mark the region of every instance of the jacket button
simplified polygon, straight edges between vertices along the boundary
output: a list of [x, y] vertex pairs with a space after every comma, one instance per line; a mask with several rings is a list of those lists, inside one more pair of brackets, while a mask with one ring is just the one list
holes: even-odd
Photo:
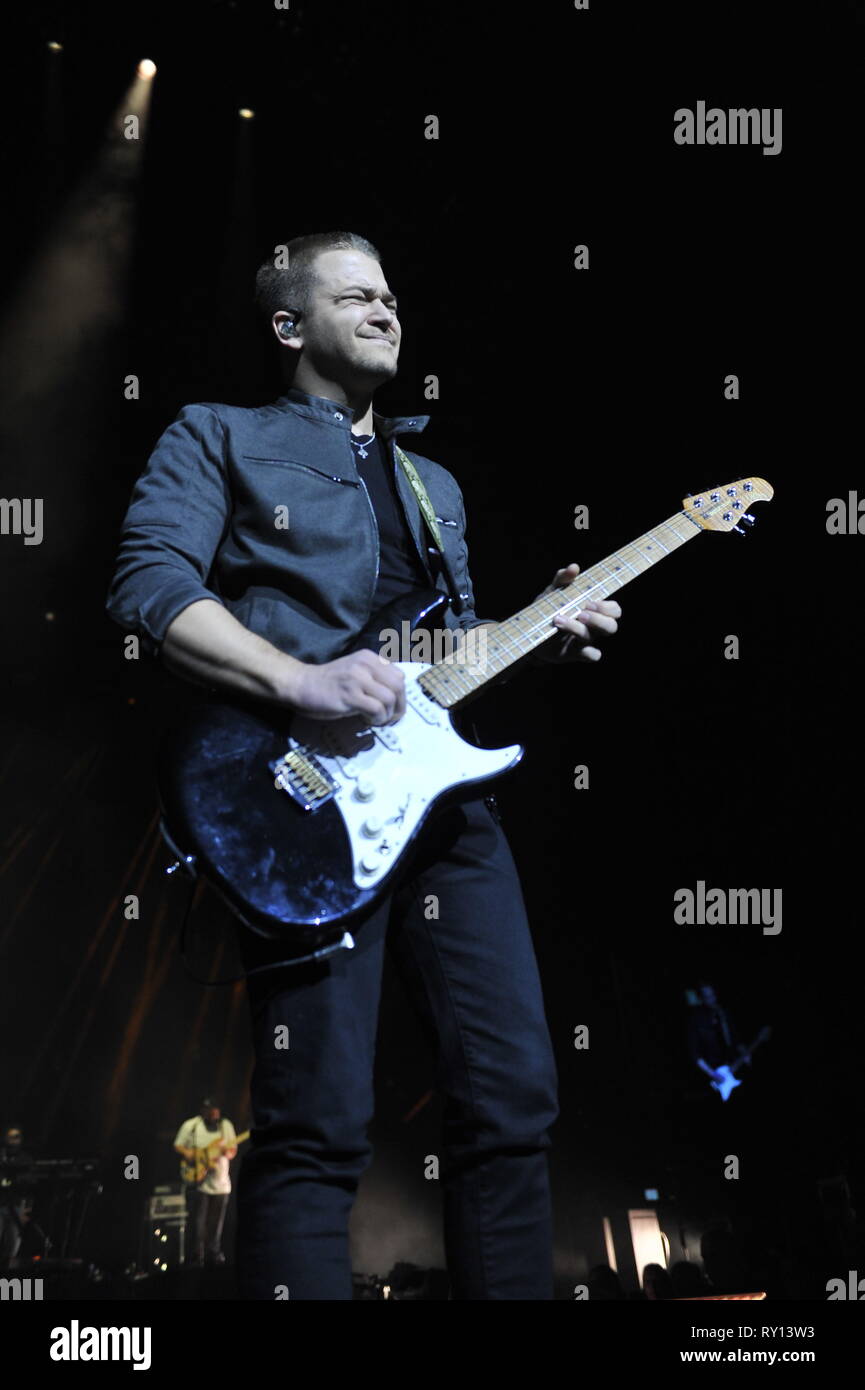
[[339, 412], [335, 412], [335, 417], [336, 419], [341, 421], [343, 418], [343, 414]]
[[415, 425], [417, 421], [413, 420], [409, 420], [409, 425]]

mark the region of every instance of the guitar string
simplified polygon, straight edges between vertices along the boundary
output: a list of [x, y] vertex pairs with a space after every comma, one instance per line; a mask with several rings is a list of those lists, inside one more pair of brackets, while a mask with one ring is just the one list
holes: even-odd
[[[658, 541], [667, 556], [670, 553], [659, 539], [659, 533], [666, 528], [672, 531], [679, 544], [684, 544], [698, 533], [706, 529], [694, 518], [688, 510], [682, 509], [656, 527], [621, 548], [607, 559], [621, 558], [625, 564], [629, 563], [625, 558], [625, 552], [634, 550], [650, 537]], [[509, 643], [506, 638], [502, 649], [504, 653], [518, 649], [517, 645], [520, 639], [544, 631], [554, 614], [549, 614]], [[600, 579], [587, 590], [583, 591], [579, 598], [572, 600], [561, 608], [556, 610], [556, 614], [563, 613], [576, 605], [578, 607], [584, 603], [591, 593], [605, 584], [611, 576]], [[687, 532], [683, 537], [674, 528], [674, 523], [680, 518], [689, 521], [697, 530]], [[709, 506], [701, 515], [708, 516], [720, 511], [727, 504], [723, 499]], [[633, 577], [637, 577], [646, 571], [634, 569]], [[622, 584], [616, 585], [619, 589], [631, 581], [627, 578]], [[657, 557], [651, 561], [650, 567], [663, 557]], [[539, 598], [552, 597], [555, 591], [550, 594], [543, 595]], [[758, 495], [750, 501], [763, 500]], [[608, 560], [601, 560], [598, 564], [605, 565]], [[579, 583], [579, 577], [573, 581], [574, 584]], [[442, 664], [436, 663], [437, 668]], [[590, 566], [589, 573], [594, 566]]]
[[[552, 613], [545, 615], [531, 626], [521, 631], [512, 638], [504, 637], [495, 655], [507, 655], [514, 653], [525, 655], [520, 649], [520, 642], [526, 638], [530, 638], [545, 631], [554, 616], [565, 614], [572, 609], [578, 610], [595, 591], [609, 583], [612, 573], [601, 577], [587, 589], [583, 590], [579, 597], [570, 600]], [[624, 564], [629, 564], [625, 557], [625, 551], [634, 549], [650, 537], [653, 537], [665, 552], [663, 557], [656, 557], [660, 560], [673, 552], [668, 550], [658, 538], [657, 533], [663, 526], [672, 529], [671, 523], [679, 516], [687, 517], [688, 513], [680, 512], [659, 527], [646, 533], [616, 552], [608, 559], [621, 558]], [[616, 589], [609, 592], [615, 592], [646, 571], [636, 569], [629, 565], [633, 572], [630, 578], [625, 578], [623, 582], [616, 585]], [[684, 544], [699, 532], [696, 530], [680, 536], [677, 532], [673, 532], [680, 544]], [[435, 663], [431, 669], [435, 671], [446, 669], [446, 662]], [[533, 602], [555, 597], [555, 589], [551, 593], [542, 595]], [[572, 583], [579, 584], [580, 580], [579, 575]], [[650, 568], [658, 561], [654, 558], [649, 567]], [[554, 635], [558, 629], [553, 629], [550, 635]], [[608, 561], [602, 561], [598, 564], [606, 564]], [[506, 622], [513, 622], [509, 618]], [[592, 565], [587, 573], [591, 572]], [[699, 527], [700, 532], [704, 529]]]
[[[685, 543], [706, 529], [686, 510], [682, 509], [660, 524], [596, 564], [605, 565], [610, 561], [619, 558], [633, 570], [633, 575], [617, 585], [613, 592], [631, 582], [631, 578], [638, 577], [647, 571], [632, 567], [626, 558], [626, 552], [634, 552], [647, 540], [657, 541], [665, 553], [663, 557], [654, 557], [650, 563], [648, 569], [679, 546], [668, 550], [660, 539], [660, 532], [666, 529], [671, 531], [680, 545]], [[583, 604], [589, 595], [609, 581], [612, 575], [603, 576], [587, 590], [583, 591], [578, 599], [571, 600], [554, 614], [547, 615], [532, 627], [520, 633], [519, 637], [532, 636], [544, 630], [552, 617], [569, 609]], [[679, 518], [689, 521], [696, 529], [681, 535], [675, 530], [674, 524]], [[700, 515], [708, 516], [720, 511], [727, 504], [722, 501], [713, 505]], [[533, 602], [539, 602], [541, 598], [551, 598], [555, 593], [554, 589], [550, 594], [541, 595]], [[572, 583], [577, 584], [581, 581], [579, 576]], [[589, 566], [588, 575], [595, 566]], [[504, 651], [509, 650], [506, 640]]]
[[[511, 647], [516, 648], [519, 639], [528, 636], [533, 636], [538, 633], [544, 631], [549, 621], [555, 616], [575, 607], [578, 609], [587, 599], [594, 592], [609, 582], [613, 575], [609, 574], [601, 577], [587, 589], [582, 592], [578, 597], [570, 600], [559, 608], [553, 613], [546, 615], [531, 627], [519, 633], [518, 638], [510, 643], [506, 640], [503, 650], [508, 651]], [[616, 589], [620, 588], [645, 571], [634, 569], [625, 558], [624, 552], [635, 548], [643, 541], [655, 534], [651, 531], [616, 552], [608, 559], [621, 558], [624, 564], [634, 570], [631, 577], [616, 585]], [[690, 539], [692, 534], [698, 534], [694, 532], [681, 536], [676, 535], [677, 540], [683, 544]], [[539, 602], [542, 598], [555, 598], [555, 589], [549, 593], [540, 596], [533, 602]], [[655, 537], [667, 556], [671, 553], [655, 535]], [[579, 576], [570, 582], [574, 584], [579, 584], [580, 580]], [[658, 562], [653, 560], [649, 567]], [[602, 561], [598, 564], [606, 564], [608, 561]], [[669, 523], [662, 523], [662, 525], [669, 525]], [[592, 565], [587, 573], [591, 572]]]

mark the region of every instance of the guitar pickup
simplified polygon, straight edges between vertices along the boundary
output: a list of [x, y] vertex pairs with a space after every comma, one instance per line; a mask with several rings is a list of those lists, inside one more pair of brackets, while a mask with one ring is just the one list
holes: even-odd
[[384, 726], [377, 726], [371, 731], [378, 740], [388, 749], [392, 751], [401, 751], [399, 737], [394, 729]]
[[434, 726], [440, 726], [443, 718], [442, 708], [436, 704], [419, 685], [416, 680], [407, 686], [406, 697], [407, 703], [417, 712], [424, 721]]
[[338, 785], [314, 755], [298, 747], [291, 748], [280, 758], [270, 762], [268, 766], [273, 774], [275, 787], [288, 793], [301, 809], [308, 812], [314, 811], [331, 799], [338, 789]]

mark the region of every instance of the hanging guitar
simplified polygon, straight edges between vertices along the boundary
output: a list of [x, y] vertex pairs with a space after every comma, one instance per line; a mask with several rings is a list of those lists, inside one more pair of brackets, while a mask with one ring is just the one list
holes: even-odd
[[[574, 615], [589, 598], [605, 599], [703, 531], [729, 531], [754, 522], [746, 508], [773, 495], [773, 488], [761, 478], [749, 478], [685, 499], [681, 511], [505, 621], [485, 630], [481, 659], [467, 661], [458, 650], [434, 662], [398, 662], [406, 681], [406, 712], [395, 725], [370, 728], [360, 716], [322, 722], [283, 708], [212, 694], [164, 741], [158, 761], [163, 834], [182, 866], [212, 882], [239, 917], [260, 934], [279, 937], [296, 960], [354, 945], [346, 924], [392, 885], [429, 812], [445, 802], [478, 795], [486, 784], [514, 768], [523, 756], [522, 746], [482, 749], [464, 739], [454, 726], [453, 715], [558, 632], [551, 621], [555, 614]], [[381, 633], [408, 620], [412, 633], [439, 622], [449, 599], [435, 590], [394, 602], [376, 616], [352, 647], [379, 650]]]

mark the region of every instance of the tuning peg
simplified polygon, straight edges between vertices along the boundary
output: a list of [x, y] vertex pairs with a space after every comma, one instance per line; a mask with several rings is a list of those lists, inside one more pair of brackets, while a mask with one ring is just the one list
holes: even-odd
[[741, 520], [749, 525], [753, 525], [756, 519], [755, 517], [747, 513], [742, 516]]
[[732, 530], [741, 535], [748, 534], [741, 527], [737, 525], [732, 528]]

